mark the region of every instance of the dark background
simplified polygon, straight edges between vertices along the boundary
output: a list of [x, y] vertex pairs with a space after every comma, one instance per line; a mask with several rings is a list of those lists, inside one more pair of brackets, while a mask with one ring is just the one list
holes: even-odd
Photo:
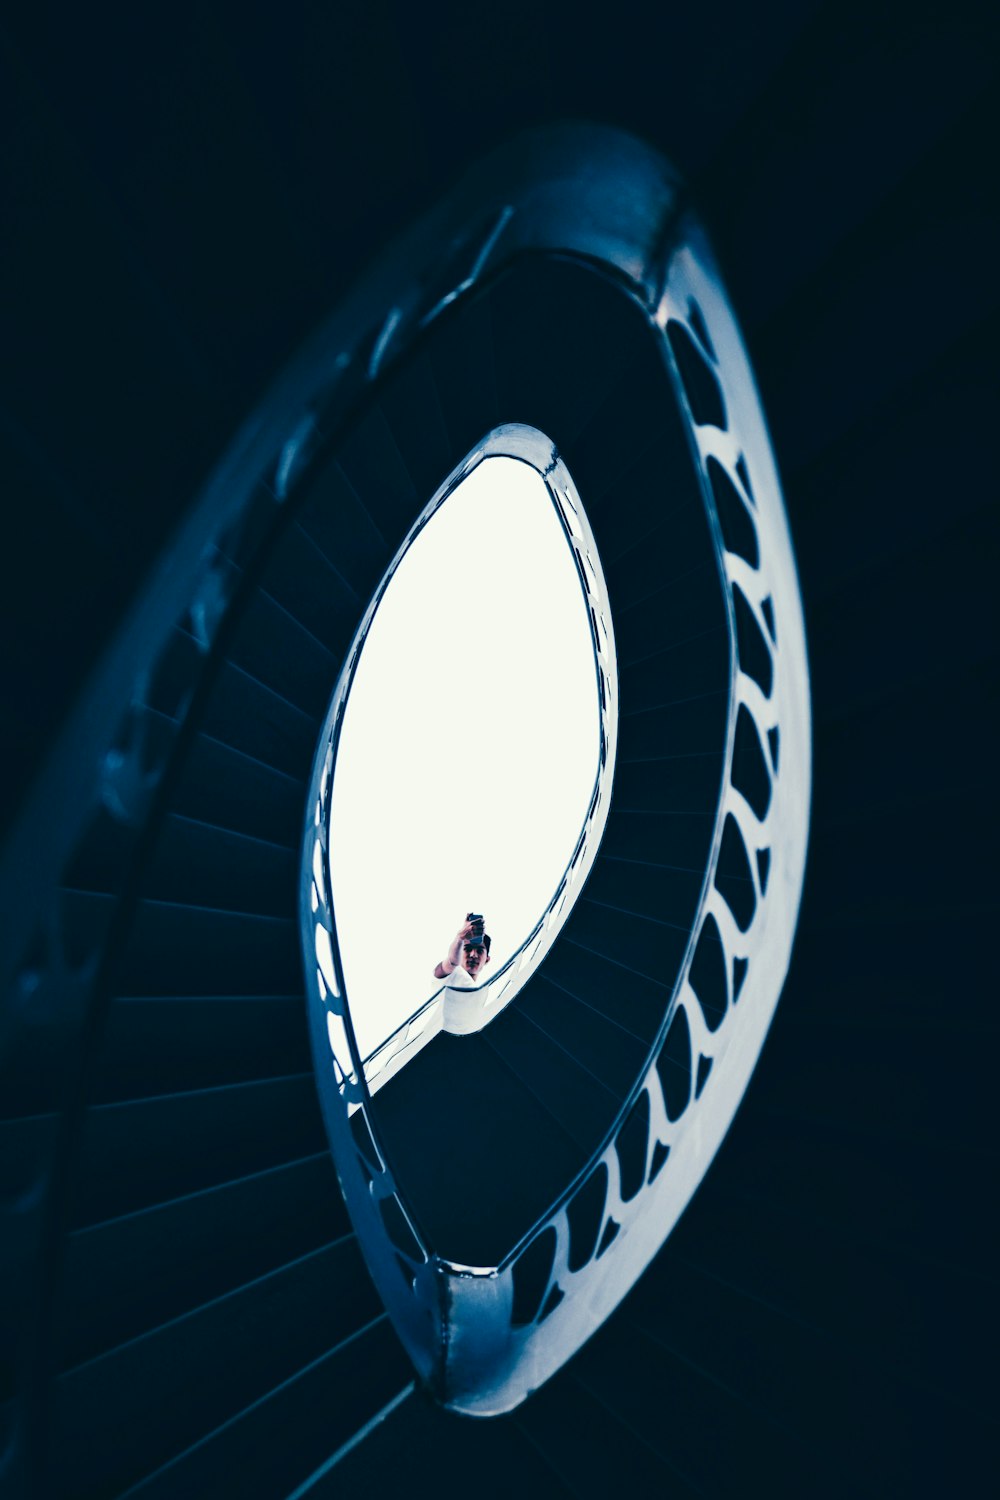
[[995, 202], [996, 52], [991, 5], [818, 3], [616, 6], [591, 16], [558, 0], [480, 8], [464, 3], [292, 3], [62, 7], [7, 22], [0, 34], [3, 118], [2, 564], [4, 822], [8, 821], [87, 674], [214, 461], [289, 354], [388, 240], [483, 152], [522, 125], [575, 115], [628, 127], [655, 143], [684, 173], [712, 233], [754, 359], [786, 489], [805, 602], [814, 694], [815, 786], [810, 864], [800, 934], [784, 1001], [737, 1126], [669, 1248], [685, 1291], [675, 1345], [648, 1345], [649, 1379], [668, 1412], [676, 1392], [703, 1391], [704, 1442], [724, 1443], [730, 1409], [759, 1418], [761, 1443], [746, 1459], [746, 1486], [768, 1490], [770, 1445], [806, 1445], [853, 1493], [973, 1493], [981, 1481], [991, 1401], [997, 1258], [989, 1208], [995, 1194], [996, 798], [991, 724], [996, 694], [998, 216]]

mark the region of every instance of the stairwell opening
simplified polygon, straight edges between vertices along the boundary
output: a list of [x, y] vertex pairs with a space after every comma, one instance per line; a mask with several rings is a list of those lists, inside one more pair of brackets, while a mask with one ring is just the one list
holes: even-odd
[[[616, 686], [612, 627], [601, 567], [579, 496], [548, 438], [532, 429], [506, 426], [487, 436], [421, 514], [375, 593], [336, 695], [337, 741], [331, 779], [327, 856], [339, 959], [352, 1023], [372, 1093], [443, 1030], [465, 1034], [483, 1029], [504, 1010], [538, 966], [572, 907], [603, 831], [614, 759]], [[459, 929], [472, 911], [485, 914], [486, 942], [458, 943]]]

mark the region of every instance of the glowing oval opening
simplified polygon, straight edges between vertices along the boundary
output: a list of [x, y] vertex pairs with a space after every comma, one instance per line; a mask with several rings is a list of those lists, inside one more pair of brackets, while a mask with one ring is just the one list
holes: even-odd
[[[614, 669], [605, 596], [594, 596], [600, 568], [578, 496], [525, 458], [485, 453], [463, 466], [468, 472], [428, 509], [382, 587], [360, 633], [361, 647], [344, 695], [329, 814], [330, 878], [340, 959], [352, 1022], [372, 1089], [440, 1030], [477, 1031], [503, 1009], [543, 957], [570, 907], [567, 873], [590, 834], [596, 846], [606, 813], [595, 814], [596, 795], [610, 771], [607, 752], [613, 733], [608, 676]], [[468, 912], [484, 914], [489, 960], [457, 974], [439, 975]]]

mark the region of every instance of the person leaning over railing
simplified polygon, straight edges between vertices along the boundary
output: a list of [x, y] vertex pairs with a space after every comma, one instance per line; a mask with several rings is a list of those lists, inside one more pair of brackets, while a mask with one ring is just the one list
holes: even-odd
[[483, 917], [470, 912], [459, 929], [444, 959], [434, 967], [434, 979], [447, 981], [449, 988], [473, 988], [479, 984], [481, 973], [490, 960], [491, 937], [483, 931]]

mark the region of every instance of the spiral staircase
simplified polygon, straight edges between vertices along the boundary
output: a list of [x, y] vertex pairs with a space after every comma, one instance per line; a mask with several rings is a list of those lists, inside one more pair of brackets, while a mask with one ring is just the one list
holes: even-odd
[[[807, 605], [817, 708], [815, 854], [784, 1009], [734, 1132], [671, 1240], [609, 1324], [512, 1415], [476, 1422], [445, 1412], [419, 1386], [365, 1266], [340, 1195], [312, 1074], [298, 931], [298, 860], [306, 789], [323, 715], [359, 614], [416, 510], [465, 452], [499, 421], [526, 421], [549, 433], [585, 495], [608, 578], [623, 678], [620, 813], [562, 942], [517, 1005], [478, 1038], [440, 1039], [380, 1095], [386, 1144], [412, 1176], [446, 1137], [456, 1075], [498, 1102], [448, 1162], [467, 1175], [461, 1199], [426, 1172], [423, 1212], [470, 1257], [496, 1249], [497, 1228], [534, 1221], [615, 1119], [663, 1018], [660, 975], [678, 963], [700, 890], [722, 769], [728, 642], [717, 601], [692, 583], [711, 558], [703, 510], [682, 433], [629, 301], [585, 264], [522, 262], [439, 316], [370, 393], [362, 382], [285, 448], [218, 547], [191, 546], [197, 584], [101, 769], [100, 794], [59, 860], [48, 926], [17, 957], [2, 1058], [5, 1325], [11, 1348], [1, 1473], [12, 1495], [384, 1495], [415, 1484], [443, 1498], [655, 1486], [675, 1494], [932, 1494], [974, 1464], [988, 1416], [988, 1386], [969, 1350], [967, 1311], [992, 1293], [980, 1202], [989, 1141], [977, 1108], [988, 1081], [985, 969], [949, 893], [950, 870], [987, 878], [975, 816], [991, 804], [985, 761], [991, 542], [996, 543], [979, 477], [986, 465], [988, 343], [959, 298], [911, 336], [922, 192], [938, 166], [954, 173], [953, 196], [974, 229], [995, 228], [976, 194], [987, 116], [970, 21], [968, 97], [952, 82], [932, 127], [897, 149], [895, 183], [881, 188], [859, 168], [833, 225], [817, 211], [785, 272], [738, 270], [791, 501]], [[737, 238], [741, 217], [800, 159], [772, 121], [801, 103], [802, 78], [854, 76], [823, 7], [774, 58], [701, 177], [702, 198]], [[62, 824], [13, 833], [6, 870], [43, 880], [48, 850], [66, 841]], [[474, 1204], [477, 1162], [500, 1134], [510, 1167], [508, 1200]], [[658, 871], [654, 911], [636, 871], [657, 861], [666, 819], [682, 856]], [[863, 335], [827, 366], [809, 348], [837, 347], [837, 320], [847, 306]], [[911, 32], [911, 65], [929, 72], [942, 32]], [[390, 1087], [437, 1101], [414, 1120], [411, 1100], [389, 1103]], [[667, 517], [653, 525], [648, 493], [676, 494]], [[939, 786], [936, 769], [959, 749], [964, 773]], [[671, 703], [672, 754], [666, 761], [658, 709]], [[972, 435], [957, 457], [949, 439], [958, 422]], [[865, 359], [872, 327], [883, 333], [878, 360]]]

